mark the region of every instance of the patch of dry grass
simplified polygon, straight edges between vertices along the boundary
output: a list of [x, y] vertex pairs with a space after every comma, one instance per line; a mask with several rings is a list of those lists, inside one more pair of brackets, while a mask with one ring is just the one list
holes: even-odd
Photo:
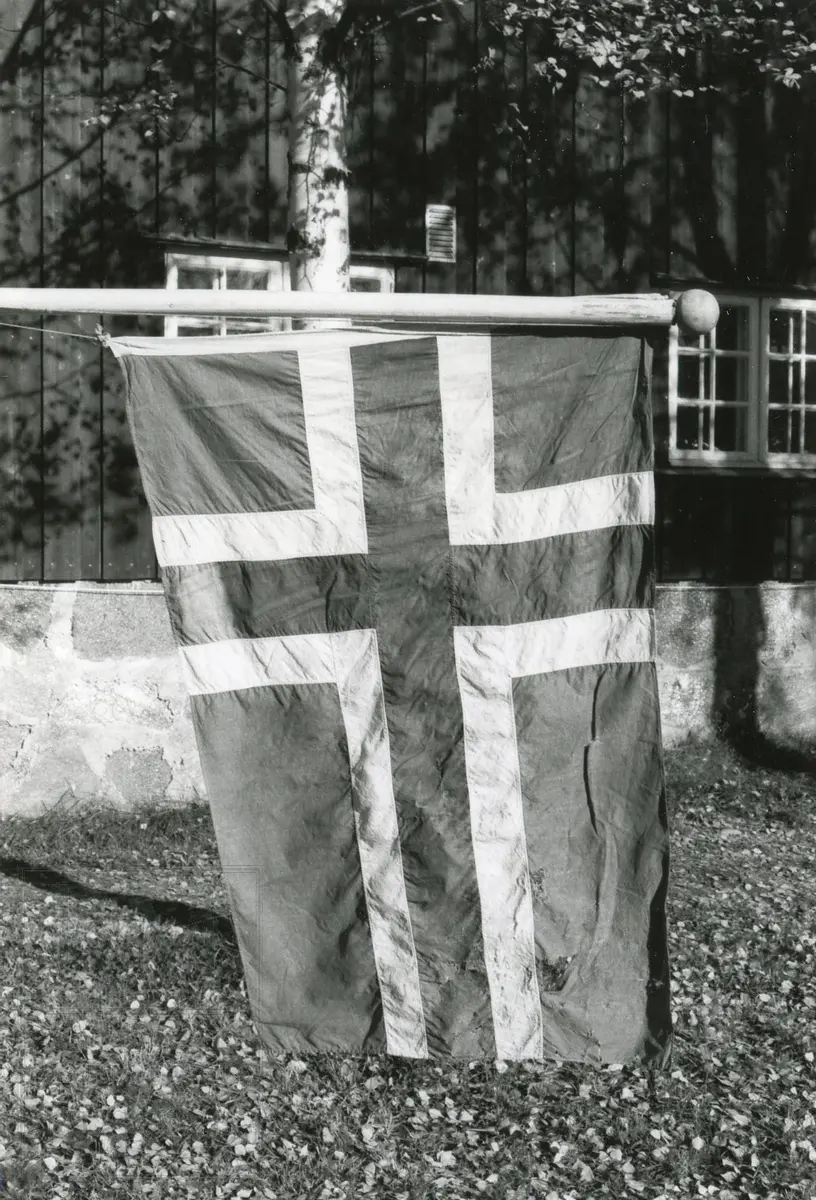
[[230, 926], [208, 810], [52, 813], [42, 819], [0, 821], [0, 913], [3, 968], [0, 983], [0, 1196], [42, 1198], [177, 1197], [266, 1197], [273, 1200], [498, 1196], [558, 1200], [592, 1197], [816, 1198], [816, 903], [816, 785], [813, 780], [750, 768], [722, 749], [693, 747], [669, 755], [672, 866], [670, 930], [676, 1036], [672, 1068], [654, 1074], [640, 1066], [592, 1070], [568, 1065], [428, 1064], [378, 1058], [264, 1059], [259, 1055]]

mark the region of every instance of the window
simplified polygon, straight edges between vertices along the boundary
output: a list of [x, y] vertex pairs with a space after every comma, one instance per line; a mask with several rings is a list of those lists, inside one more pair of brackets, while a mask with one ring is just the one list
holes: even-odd
[[721, 316], [715, 329], [706, 335], [688, 335], [674, 328], [670, 331], [669, 375], [670, 461], [676, 464], [702, 464], [718, 466], [816, 467], [816, 300], [776, 298], [768, 299], [720, 294]]
[[[258, 290], [275, 292], [289, 290], [289, 271], [285, 254], [277, 259], [247, 259], [235, 257], [169, 253], [165, 259], [167, 289], [229, 289]], [[164, 330], [165, 336], [196, 336], [285, 330], [291, 327], [290, 319], [277, 317], [195, 316], [166, 316]], [[351, 291], [390, 292], [394, 291], [394, 269], [388, 266], [351, 264]]]

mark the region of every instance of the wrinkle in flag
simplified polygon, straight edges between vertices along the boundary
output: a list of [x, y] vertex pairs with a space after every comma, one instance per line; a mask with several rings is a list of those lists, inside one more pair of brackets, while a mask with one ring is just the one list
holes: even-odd
[[641, 338], [604, 332], [401, 335], [350, 330], [263, 337], [114, 342], [126, 374], [130, 418], [170, 614], [189, 689], [199, 751], [253, 1013], [261, 1039], [275, 1051], [385, 1052], [400, 1056], [592, 1061], [669, 1060], [671, 1025], [665, 919], [668, 843], [654, 651], [653, 590], [653, 488], [647, 349]]

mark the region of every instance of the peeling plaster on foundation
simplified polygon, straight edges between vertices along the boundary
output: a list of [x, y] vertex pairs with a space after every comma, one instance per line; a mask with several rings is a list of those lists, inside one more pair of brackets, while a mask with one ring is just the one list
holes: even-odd
[[32, 726], [28, 725], [13, 724], [3, 719], [0, 723], [0, 772], [13, 769], [25, 745], [26, 740], [31, 733]]
[[160, 803], [165, 797], [167, 789], [172, 779], [172, 772], [164, 757], [161, 747], [118, 748], [108, 759], [105, 772], [106, 777], [117, 789], [125, 805], [129, 808], [137, 807], [145, 803]]

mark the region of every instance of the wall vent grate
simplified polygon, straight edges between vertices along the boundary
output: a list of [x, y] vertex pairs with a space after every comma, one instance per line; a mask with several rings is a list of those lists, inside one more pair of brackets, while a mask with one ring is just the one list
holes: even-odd
[[454, 207], [438, 204], [428, 204], [426, 208], [425, 216], [426, 250], [427, 259], [432, 262], [455, 263], [456, 259], [456, 215]]

